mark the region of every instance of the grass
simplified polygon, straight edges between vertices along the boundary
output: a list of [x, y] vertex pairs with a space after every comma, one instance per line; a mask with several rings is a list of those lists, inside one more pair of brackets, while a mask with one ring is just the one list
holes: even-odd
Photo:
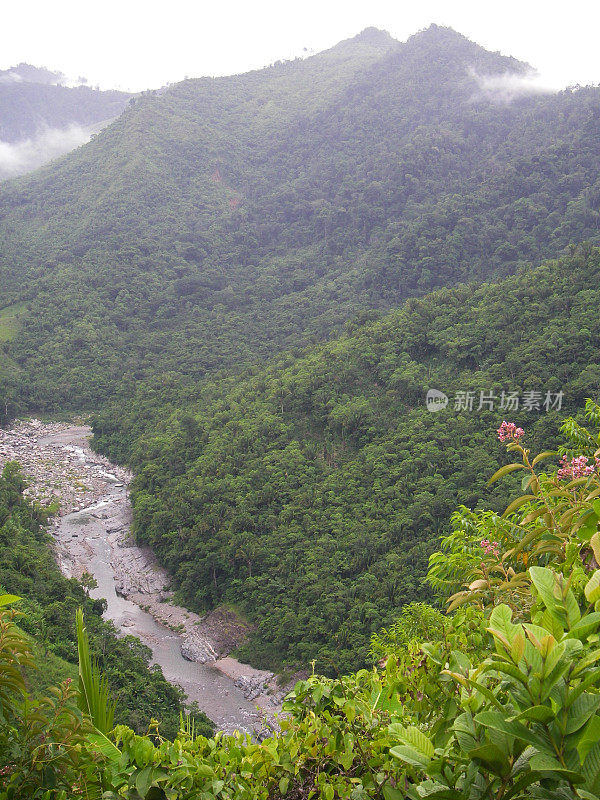
[[8, 306], [0, 310], [0, 343], [11, 341], [16, 335], [21, 325], [22, 318], [26, 309], [25, 303], [23, 302]]

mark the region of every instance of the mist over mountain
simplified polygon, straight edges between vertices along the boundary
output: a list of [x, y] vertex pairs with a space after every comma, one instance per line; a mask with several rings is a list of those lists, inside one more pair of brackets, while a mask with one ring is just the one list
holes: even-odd
[[6, 347], [6, 370], [26, 377], [17, 393], [24, 403], [37, 407], [70, 405], [95, 407], [121, 387], [168, 369], [195, 380], [212, 370], [260, 360], [277, 350], [331, 336], [351, 315], [374, 309], [384, 310], [433, 288], [508, 274], [527, 262], [553, 256], [572, 241], [597, 237], [600, 182], [598, 139], [599, 89], [520, 95], [507, 104], [482, 96], [479, 76], [527, 76], [529, 65], [489, 52], [450, 29], [433, 26], [401, 44], [374, 28], [315, 56], [236, 76], [191, 80], [134, 99], [117, 121], [64, 161], [0, 189], [0, 274], [6, 306], [23, 303], [19, 327]]
[[0, 72], [0, 179], [26, 173], [88, 141], [91, 136], [121, 113], [131, 95], [118, 91], [102, 91], [86, 86], [86, 79], [80, 78], [74, 82], [67, 79], [65, 74], [23, 63]]
[[[434, 25], [401, 43], [374, 27], [317, 55], [238, 75], [190, 80], [134, 96], [70, 86], [62, 74], [23, 64], [0, 73], [0, 178], [0, 252], [0, 424], [33, 412], [42, 416], [0, 433], [0, 698], [0, 797], [201, 797], [207, 800], [490, 798], [600, 798], [600, 670], [600, 356], [600, 86], [553, 91], [528, 64], [486, 50], [451, 29]], [[215, 736], [211, 721], [164, 679], [160, 664], [226, 730], [240, 727], [252, 736]], [[16, 625], [13, 594], [25, 597]], [[32, 682], [33, 655], [45, 667]], [[287, 715], [270, 729], [272, 708]], [[116, 718], [108, 693], [119, 692]]]
[[[230, 538], [260, 529], [269, 552], [276, 554], [278, 537], [290, 535], [280, 499], [255, 488], [258, 474], [283, 472], [280, 491], [293, 495], [288, 476], [299, 491], [334, 491], [365, 498], [372, 478], [363, 470], [364, 448], [377, 440], [386, 448], [388, 414], [374, 415], [373, 404], [383, 380], [367, 368], [374, 348], [361, 337], [358, 355], [350, 342], [335, 339], [344, 325], [358, 326], [433, 290], [497, 280], [515, 272], [523, 274], [519, 297], [534, 292], [527, 276], [535, 266], [584, 239], [597, 240], [600, 215], [600, 89], [553, 92], [532, 90], [530, 66], [485, 50], [449, 28], [432, 27], [401, 43], [373, 28], [320, 54], [241, 75], [190, 80], [132, 99], [116, 121], [63, 160], [0, 187], [0, 273], [4, 306], [0, 311], [5, 416], [24, 410], [93, 409], [97, 414], [97, 442], [111, 457], [134, 463], [140, 475], [137, 532], [170, 564], [172, 529], [190, 531], [177, 579], [188, 600], [201, 609], [224, 600], [241, 603], [239, 569], [223, 570], [219, 590], [214, 560]], [[409, 415], [437, 361], [441, 376], [453, 375], [461, 363], [466, 377], [477, 374], [511, 316], [499, 311], [486, 348], [460, 338], [468, 323], [448, 324], [444, 346], [436, 345], [445, 302], [455, 305], [461, 293], [425, 302], [423, 318], [399, 316], [399, 327], [383, 325], [386, 356], [395, 366], [386, 391], [399, 393], [398, 417]], [[415, 584], [410, 582], [398, 602], [418, 597], [426, 540], [436, 535], [426, 517], [439, 525], [469, 481], [443, 491], [435, 480], [412, 485], [408, 478], [422, 420], [417, 412], [397, 463], [405, 489], [388, 487], [394, 514], [406, 507], [408, 486], [422, 498], [393, 547], [382, 532], [379, 506], [350, 509], [348, 519], [362, 518], [369, 542], [384, 554], [414, 545]], [[327, 378], [327, 388], [310, 376], [314, 360], [328, 357], [309, 349], [306, 371], [300, 349], [326, 339], [349, 361], [346, 379]], [[202, 467], [208, 476], [234, 449], [215, 507], [207, 496], [190, 503], [206, 436], [218, 447]], [[273, 631], [284, 619], [276, 612], [253, 647], [264, 663], [284, 649], [290, 662], [307, 651], [309, 635], [276, 640]], [[343, 534], [359, 548], [356, 531], [316, 514], [295, 519], [294, 537]], [[282, 367], [221, 397], [225, 372], [251, 371], [283, 350]], [[260, 408], [258, 429], [238, 442], [252, 395], [266, 393], [275, 404]], [[245, 486], [249, 511], [229, 517], [224, 504], [231, 486]], [[368, 565], [352, 554], [347, 580], [365, 579], [364, 603], [372, 600]], [[348, 666], [365, 645], [359, 618], [342, 650]], [[504, 289], [484, 296], [485, 313], [472, 304], [472, 314], [493, 313]], [[219, 421], [214, 432], [196, 405], [201, 392], [210, 418]], [[286, 415], [298, 391], [305, 401], [291, 422]], [[395, 352], [404, 325], [417, 339]], [[590, 306], [582, 276], [574, 302]], [[305, 380], [287, 379], [287, 363], [308, 374]], [[553, 324], [560, 327], [563, 311], [560, 299], [553, 307]], [[304, 435], [311, 439], [314, 452], [295, 451]], [[287, 612], [304, 590], [291, 590], [284, 604]], [[252, 591], [255, 602], [263, 605], [271, 591]], [[513, 363], [518, 342], [498, 359]], [[166, 500], [176, 495], [184, 521]], [[207, 539], [199, 520], [213, 518]], [[265, 430], [267, 454], [256, 454]], [[527, 341], [528, 330], [522, 327], [516, 339]], [[233, 490], [232, 506], [245, 506]], [[525, 380], [525, 373], [512, 367], [511, 374]], [[182, 444], [181, 423], [191, 438]], [[253, 440], [248, 465], [243, 453]], [[262, 502], [271, 509], [263, 520]]]

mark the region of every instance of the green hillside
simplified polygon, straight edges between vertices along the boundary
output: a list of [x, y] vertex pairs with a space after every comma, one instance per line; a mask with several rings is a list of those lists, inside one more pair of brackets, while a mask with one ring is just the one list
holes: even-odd
[[[240, 377], [213, 381], [200, 390], [159, 379], [140, 389], [134, 404], [111, 407], [95, 421], [95, 444], [119, 459], [128, 459], [137, 473], [133, 489], [135, 528], [139, 540], [149, 544], [176, 578], [182, 600], [199, 611], [223, 602], [236, 604], [257, 623], [257, 634], [242, 654], [263, 665], [298, 665], [316, 658], [319, 671], [346, 672], [365, 663], [370, 633], [393, 622], [405, 602], [428, 597], [422, 581], [428, 558], [458, 504], [474, 507], [481, 500], [498, 509], [506, 499], [504, 486], [490, 493], [485, 482], [499, 464], [495, 431], [504, 417], [520, 423], [535, 446], [538, 429], [550, 446], [559, 420], [599, 392], [600, 300], [600, 251], [584, 245], [573, 254], [497, 283], [443, 290], [408, 304], [378, 321], [350, 327], [343, 337], [305, 352], [287, 353], [265, 369], [252, 368]], [[423, 401], [429, 388], [443, 390], [451, 399], [446, 410], [430, 414]], [[518, 411], [500, 408], [502, 392], [519, 392], [521, 407]], [[459, 391], [474, 393], [473, 409], [454, 410]], [[479, 410], [480, 393], [496, 395], [493, 411], [486, 402]], [[551, 407], [563, 391], [562, 410]], [[526, 410], [527, 391], [532, 402], [538, 409]]]
[[20, 369], [11, 368], [10, 408], [96, 408], [122, 388], [131, 393], [138, 382], [168, 370], [195, 381], [216, 369], [253, 363], [284, 349], [331, 336], [350, 317], [367, 309], [387, 309], [434, 288], [511, 273], [522, 264], [552, 257], [571, 242], [597, 237], [599, 203], [598, 118], [600, 90], [593, 88], [518, 98], [509, 104], [482, 95], [476, 75], [524, 73], [526, 65], [486, 51], [451, 30], [434, 26], [401, 44], [372, 28], [324, 53], [239, 76], [192, 80], [137, 98], [124, 114], [88, 145], [32, 177], [11, 181], [0, 188], [0, 215], [2, 304], [27, 303], [28, 316], [4, 352]]
[[60, 83], [66, 76], [23, 63], [15, 67], [0, 71], [0, 140], [4, 143], [15, 143], [33, 137], [45, 128], [65, 128], [72, 123], [85, 126], [110, 120], [119, 115], [131, 97], [130, 93], [113, 90], [104, 91], [83, 85], [71, 87]]

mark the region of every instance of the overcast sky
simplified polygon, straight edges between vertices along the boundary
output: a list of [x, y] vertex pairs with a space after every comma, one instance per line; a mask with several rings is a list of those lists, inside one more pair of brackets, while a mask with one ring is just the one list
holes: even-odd
[[276, 0], [214, 0], [210, 2], [187, 0], [102, 0], [94, 3], [84, 0], [19, 0], [2, 3], [0, 30], [0, 68], [6, 68], [22, 61], [63, 71], [71, 77], [86, 76], [92, 85], [138, 90], [153, 88], [188, 77], [229, 74], [263, 66], [272, 62], [327, 48], [371, 25], [386, 29], [400, 41], [432, 23], [449, 25], [489, 49], [528, 61], [540, 71], [546, 83], [556, 87], [600, 82], [600, 60], [598, 44], [599, 0], [575, 0], [554, 4], [532, 0], [494, 2], [463, 0], [362, 0]]

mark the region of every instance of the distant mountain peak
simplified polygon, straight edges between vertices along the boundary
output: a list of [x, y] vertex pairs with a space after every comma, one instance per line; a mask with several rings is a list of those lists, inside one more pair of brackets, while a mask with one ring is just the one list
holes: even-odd
[[62, 72], [49, 70], [47, 67], [38, 67], [22, 62], [6, 70], [0, 70], [0, 82], [22, 82], [49, 85], [63, 85], [67, 80], [66, 76]]
[[381, 46], [388, 47], [397, 41], [386, 31], [372, 26], [366, 28], [354, 37], [351, 41], [367, 44], [374, 46]]
[[466, 45], [480, 49], [485, 49], [451, 27], [447, 26], [443, 26], [432, 23], [428, 27], [421, 30], [412, 35], [408, 38], [406, 43], [416, 45], [420, 44], [435, 45], [445, 48], [454, 47], [458, 46], [463, 47]]

